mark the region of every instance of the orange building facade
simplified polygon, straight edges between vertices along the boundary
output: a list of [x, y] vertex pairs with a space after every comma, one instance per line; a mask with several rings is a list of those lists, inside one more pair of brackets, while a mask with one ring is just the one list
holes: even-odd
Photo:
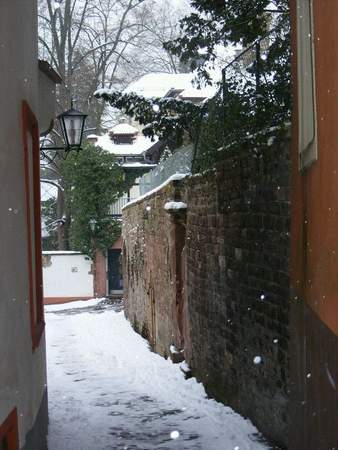
[[294, 96], [292, 162], [292, 193], [291, 256], [293, 331], [291, 351], [291, 369], [290, 450], [324, 450], [337, 448], [338, 440], [337, 420], [338, 416], [338, 268], [338, 28], [338, 2], [334, 0], [291, 0], [293, 90]]

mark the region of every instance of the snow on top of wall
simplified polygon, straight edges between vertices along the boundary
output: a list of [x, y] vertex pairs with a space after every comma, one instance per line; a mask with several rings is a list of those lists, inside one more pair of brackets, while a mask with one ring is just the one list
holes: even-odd
[[138, 134], [138, 132], [137, 128], [134, 127], [127, 123], [120, 123], [112, 128], [110, 131], [111, 132], [115, 134]]
[[134, 156], [137, 155], [141, 155], [155, 144], [157, 140], [155, 136], [155, 141], [151, 141], [151, 139], [142, 135], [138, 135], [132, 144], [115, 144], [112, 140], [108, 133], [102, 136], [99, 136], [95, 144], [95, 145], [100, 147], [112, 154], [120, 156], [126, 156], [130, 155]]
[[87, 139], [94, 139], [100, 137], [98, 135], [94, 134], [89, 134], [88, 136], [87, 134]]
[[173, 210], [178, 210], [187, 209], [187, 204], [183, 202], [169, 201], [164, 205], [164, 209], [168, 211]]
[[[78, 251], [67, 251], [61, 250], [57, 251], [51, 250], [53, 251], [43, 251], [42, 254], [45, 255], [81, 255], [82, 253]], [[84, 256], [86, 256], [85, 254]]]
[[139, 162], [134, 162], [130, 163], [126, 163], [122, 164], [122, 167], [127, 168], [153, 168], [157, 166], [156, 164], [150, 164]]
[[186, 174], [176, 173], [171, 176], [163, 183], [152, 190], [147, 192], [143, 195], [132, 201], [126, 204], [122, 209], [123, 210], [128, 207], [141, 201], [155, 193], [159, 191], [173, 181], [179, 181], [191, 175], [187, 173]]

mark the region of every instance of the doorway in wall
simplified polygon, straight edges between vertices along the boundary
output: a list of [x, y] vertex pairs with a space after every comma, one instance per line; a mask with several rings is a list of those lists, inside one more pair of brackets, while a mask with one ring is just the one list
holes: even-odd
[[123, 283], [122, 260], [122, 254], [121, 249], [109, 249], [108, 252], [108, 291], [109, 295], [117, 294], [122, 293], [123, 289]]

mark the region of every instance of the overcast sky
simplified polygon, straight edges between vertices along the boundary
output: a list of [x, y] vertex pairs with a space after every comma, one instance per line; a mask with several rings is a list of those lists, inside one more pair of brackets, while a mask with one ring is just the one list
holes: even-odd
[[[179, 9], [187, 8], [188, 10], [190, 3], [190, 1], [188, 0], [171, 0], [169, 1], [167, 0], [168, 4], [173, 8], [181, 8]], [[159, 3], [163, 2], [163, 0], [159, 0]]]

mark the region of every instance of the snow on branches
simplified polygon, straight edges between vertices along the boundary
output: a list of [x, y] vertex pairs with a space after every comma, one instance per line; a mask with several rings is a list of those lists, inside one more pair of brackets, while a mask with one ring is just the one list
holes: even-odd
[[100, 98], [107, 102], [113, 107], [118, 109], [128, 116], [133, 118], [141, 124], [145, 126], [142, 133], [153, 140], [156, 134], [160, 139], [167, 139], [171, 141], [176, 145], [182, 143], [185, 132], [193, 140], [202, 119], [207, 112], [207, 104], [196, 105], [192, 102], [174, 98], [155, 98], [147, 99], [134, 93], [124, 93], [117, 91], [103, 89], [99, 89], [94, 94], [95, 98]]

